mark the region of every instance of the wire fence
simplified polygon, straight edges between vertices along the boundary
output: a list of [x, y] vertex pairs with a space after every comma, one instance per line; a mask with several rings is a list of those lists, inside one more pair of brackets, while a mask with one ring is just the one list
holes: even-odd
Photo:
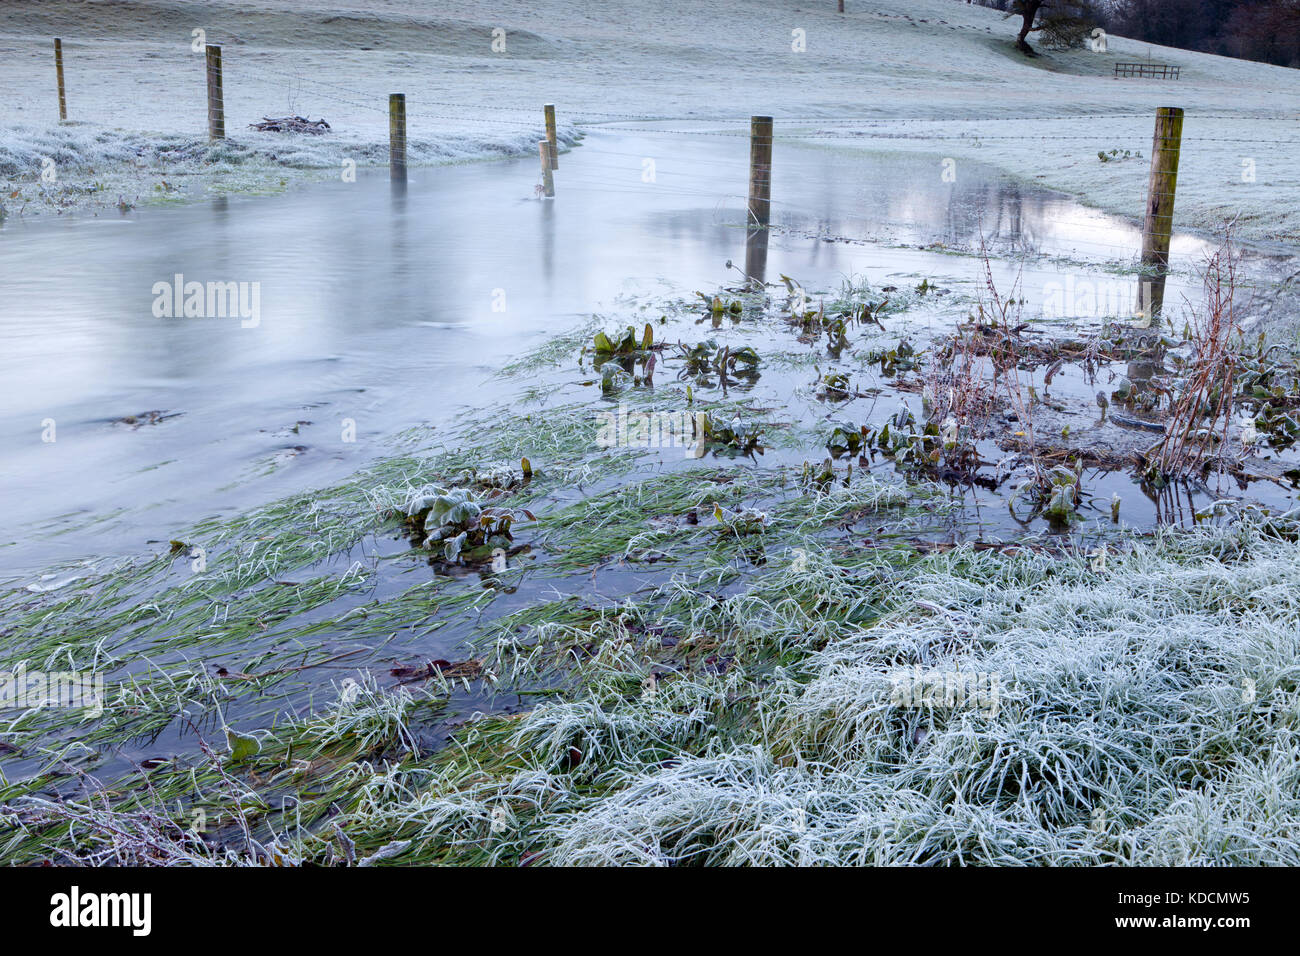
[[[896, 115], [775, 115], [774, 143], [816, 143], [860, 146], [867, 142], [950, 143], [972, 145], [987, 143], [1087, 143], [1115, 148], [1115, 124], [1150, 124], [1152, 113], [1116, 110], [1102, 113], [1082, 111], [1014, 116], [957, 112], [949, 116], [921, 116], [901, 121]], [[586, 147], [574, 178], [563, 186], [630, 192], [652, 187], [661, 195], [711, 199], [718, 203], [753, 200], [748, 194], [718, 189], [722, 169], [734, 171], [738, 186], [744, 183], [748, 151], [738, 146], [734, 160], [694, 157], [659, 171], [652, 183], [641, 180], [642, 153], [614, 149], [603, 144]], [[403, 163], [407, 144], [465, 123], [514, 134], [529, 132], [539, 142], [548, 137], [541, 104], [468, 103], [416, 96], [407, 97], [401, 129], [390, 127], [391, 146], [399, 139]], [[224, 90], [250, 81], [269, 89], [288, 90], [292, 100], [305, 92], [315, 99], [389, 118], [388, 91], [366, 90], [304, 72], [281, 69], [265, 61], [281, 54], [255, 53], [226, 60]], [[750, 118], [729, 116], [658, 118], [568, 104], [560, 105], [578, 120], [567, 123], [568, 129], [669, 137], [750, 139]], [[1190, 128], [1182, 136], [1182, 148], [1203, 144], [1229, 144], [1243, 147], [1300, 145], [1300, 111], [1277, 110], [1267, 113], [1238, 114], [1211, 111], [1187, 114]], [[1196, 133], [1196, 123], [1244, 122], [1271, 124], [1268, 135], [1230, 136]], [[217, 122], [229, 136], [220, 76], [214, 103], [209, 55], [209, 130]], [[1116, 226], [1073, 221], [1070, 233], [1115, 236]], [[1150, 126], [1122, 144], [1139, 157], [1152, 148]], [[1087, 245], [1133, 255], [1139, 243], [1110, 243], [1099, 238]], [[914, 228], [927, 223], [887, 216], [876, 221], [884, 228]], [[1094, 129], [1061, 132], [1051, 127], [1062, 124], [1086, 124]], [[1155, 190], [1146, 194], [1147, 201], [1172, 197], [1174, 193]], [[778, 196], [769, 202], [780, 209], [795, 208]], [[953, 124], [978, 124], [979, 129], [952, 129]], [[1134, 196], [1134, 209], [1139, 210], [1142, 196]]]
[[[238, 81], [253, 79], [271, 87], [283, 88], [286, 83], [309, 91], [318, 98], [370, 112], [386, 114], [385, 101], [390, 90], [362, 89], [302, 71], [289, 71], [266, 64], [265, 59], [283, 54], [258, 52], [242, 56], [229, 64], [228, 74]], [[415, 97], [407, 118], [537, 128], [538, 105], [506, 105], [498, 102], [467, 102]], [[977, 123], [988, 127], [1009, 123], [1024, 125], [1064, 122], [1146, 120], [1150, 113], [1133, 111], [1077, 112], [1046, 114], [1027, 113], [1023, 116], [992, 115], [955, 109], [946, 115], [915, 117], [909, 123]], [[661, 122], [670, 118], [613, 111], [577, 104], [566, 104], [569, 114], [583, 118], [570, 125], [640, 132], [643, 124]], [[800, 129], [898, 123], [896, 115], [785, 115], [775, 114], [780, 126]], [[1031, 132], [927, 134], [930, 139], [961, 139], [973, 135], [982, 140], [1087, 140], [1096, 138], [1093, 133], [1045, 134]], [[719, 116], [691, 118], [691, 123], [735, 123], [735, 129], [655, 129], [659, 134], [695, 136], [746, 136], [748, 118]], [[1196, 119], [1289, 123], [1300, 125], [1300, 110], [1276, 110], [1256, 111], [1245, 117], [1242, 113], [1204, 112], [1196, 114]], [[1201, 142], [1272, 143], [1272, 138], [1202, 137]], [[220, 28], [207, 31], [215, 38], [233, 41], [239, 32]], [[878, 138], [910, 138], [913, 133], [874, 133]], [[627, 127], [613, 125], [618, 123], [635, 124]]]

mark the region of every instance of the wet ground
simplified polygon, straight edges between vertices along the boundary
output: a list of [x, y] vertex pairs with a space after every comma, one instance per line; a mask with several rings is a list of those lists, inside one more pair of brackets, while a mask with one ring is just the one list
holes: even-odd
[[[745, 485], [734, 504], [771, 510], [808, 492], [790, 477], [820, 465], [835, 427], [872, 432], [872, 447], [834, 458], [833, 481], [868, 471], [889, 482], [913, 473], [880, 450], [880, 430], [906, 412], [923, 419], [921, 355], [971, 323], [985, 290], [982, 238], [994, 286], [1017, 299], [1025, 355], [1023, 387], [1033, 391], [1039, 449], [1064, 456], [1087, 448], [1075, 518], [1055, 523], [1017, 499], [1017, 416], [1004, 397], [993, 402], [973, 473], [946, 480], [956, 499], [899, 517], [850, 513], [836, 530], [837, 546], [860, 547], [905, 539], [941, 546], [964, 540], [1094, 544], [1116, 529], [1111, 504], [1120, 497], [1122, 524], [1143, 529], [1230, 516], [1229, 498], [1282, 510], [1294, 503], [1291, 450], [1260, 448], [1256, 481], [1223, 477], [1154, 489], [1139, 484], [1129, 459], [1157, 439], [1161, 410], [1140, 406], [1153, 372], [1149, 349], [1094, 345], [1114, 320], [1131, 320], [1141, 292], [1136, 227], [964, 163], [950, 182], [938, 160], [777, 146], [771, 234], [746, 233], [744, 211], [747, 147], [739, 138], [594, 134], [560, 161], [555, 201], [537, 199], [535, 163], [519, 161], [414, 171], [405, 190], [378, 173], [265, 198], [132, 211], [121, 219], [4, 225], [0, 237], [9, 315], [0, 332], [0, 373], [7, 395], [0, 421], [7, 520], [0, 546], [0, 570], [28, 589], [61, 590], [64, 577], [41, 578], [40, 569], [96, 555], [156, 554], [198, 522], [348, 479], [360, 468], [412, 448], [431, 449], [490, 404], [560, 416], [616, 414], [620, 406], [737, 421], [762, 433], [763, 455], [647, 448], [618, 476], [551, 489], [538, 511], [547, 515], [623, 485], [701, 468], [712, 482]], [[151, 654], [150, 666], [185, 666], [197, 656], [207, 674], [283, 664], [303, 646], [320, 664], [277, 684], [274, 694], [230, 701], [221, 717], [235, 726], [261, 727], [279, 707], [305, 713], [344, 676], [380, 675], [465, 656], [464, 641], [509, 612], [572, 595], [587, 603], [612, 602], [664, 582], [675, 568], [654, 550], [676, 535], [689, 546], [711, 515], [667, 509], [631, 526], [648, 544], [561, 567], [566, 529], [520, 529], [508, 587], [486, 570], [452, 570], [409, 546], [397, 528], [286, 577], [291, 585], [365, 564], [366, 585], [232, 641], [222, 633], [245, 593], [213, 609], [212, 641]], [[184, 281], [258, 283], [245, 314], [173, 316], [158, 302], [180, 273]], [[1177, 236], [1165, 303], [1200, 300], [1196, 268], [1212, 246], [1198, 237]], [[592, 333], [648, 324], [655, 330], [655, 362], [592, 355]], [[475, 683], [450, 694], [445, 720], [421, 731], [431, 745], [473, 709], [526, 707], [524, 699], [494, 700]], [[852, 310], [849, 303], [879, 305], [878, 322], [850, 322], [843, 346], [796, 321], [795, 312]], [[192, 727], [179, 724], [124, 745], [115, 760], [139, 761], [192, 745]], [[754, 349], [758, 364], [719, 372], [690, 367], [681, 347], [708, 358]], [[520, 374], [497, 375], [512, 358], [558, 343], [553, 359]], [[391, 627], [350, 614], [399, 602]], [[712, 312], [695, 292], [741, 303], [739, 314]], [[736, 568], [767, 560], [762, 546], [735, 550]], [[1277, 263], [1255, 254], [1246, 272], [1266, 281]], [[13, 780], [37, 766], [14, 758], [5, 767]], [[627, 368], [601, 391], [604, 368]], [[409, 589], [425, 583], [434, 590], [417, 602]], [[744, 290], [761, 273], [763, 291]], [[1111, 395], [1105, 416], [1094, 398]]]
[[[229, 512], [342, 477], [387, 450], [382, 440], [416, 424], [444, 425], [502, 389], [490, 370], [596, 311], [613, 313], [620, 294], [675, 294], [728, 281], [727, 259], [742, 263], [747, 143], [737, 138], [594, 134], [561, 161], [556, 202], [535, 199], [536, 164], [526, 160], [413, 171], [408, 191], [395, 194], [384, 173], [300, 189], [275, 198], [225, 199], [185, 207], [135, 209], [121, 216], [27, 224], [11, 218], [0, 230], [7, 319], [0, 328], [0, 375], [5, 391], [0, 433], [6, 451], [0, 470], [8, 508], [0, 568], [30, 570], [87, 553], [132, 552], [201, 516]], [[984, 232], [995, 254], [1028, 256], [1021, 281], [1029, 315], [1041, 300], [1071, 296], [1089, 308], [1085, 286], [1094, 283], [1101, 313], [1136, 296], [1136, 279], [1111, 270], [1131, 261], [1139, 243], [1136, 229], [1059, 196], [1008, 182], [989, 170], [962, 163], [952, 183], [936, 159], [885, 155], [855, 156], [778, 144], [774, 176], [774, 233], [768, 254], [767, 275], [793, 274], [810, 289], [831, 287], [850, 274], [884, 285], [925, 277], [944, 286], [977, 276], [977, 261], [967, 256]], [[178, 273], [186, 281], [257, 284], [258, 318], [155, 316], [156, 284], [173, 284]], [[1177, 238], [1174, 265], [1188, 269], [1206, 247], [1195, 238]], [[1021, 264], [997, 259], [998, 281], [1009, 283]], [[73, 526], [75, 536], [50, 537]]]

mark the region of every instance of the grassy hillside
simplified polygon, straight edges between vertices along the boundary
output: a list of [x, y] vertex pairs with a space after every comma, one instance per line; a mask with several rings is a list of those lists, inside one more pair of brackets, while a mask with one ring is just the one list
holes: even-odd
[[[248, 140], [245, 122], [289, 110], [327, 117], [337, 132], [332, 141], [294, 149], [288, 165], [336, 168], [338, 148], [381, 163], [387, 92], [407, 91], [414, 149], [425, 162], [526, 149], [536, 137], [541, 102], [556, 102], [562, 122], [619, 123], [648, 118], [695, 121], [739, 133], [752, 113], [774, 113], [781, 135], [811, 134], [832, 143], [856, 131], [853, 148], [902, 148], [984, 160], [1125, 214], [1140, 211], [1146, 169], [1141, 161], [1100, 168], [1098, 150], [1148, 151], [1155, 106], [1178, 105], [1189, 111], [1179, 224], [1209, 230], [1240, 211], [1242, 238], [1296, 240], [1300, 181], [1289, 158], [1297, 148], [1300, 72], [1112, 38], [1108, 54], [1074, 51], [1028, 60], [1012, 49], [1013, 23], [995, 11], [953, 0], [851, 0], [843, 17], [829, 0], [727, 0], [719, 3], [619, 0], [590, 4], [545, 0], [400, 5], [362, 0], [342, 6], [286, 0], [258, 4], [154, 2], [55, 2], [0, 9], [0, 85], [8, 92], [0, 106], [0, 172], [19, 185], [37, 179], [40, 155], [62, 150], [67, 174], [120, 161], [99, 137], [105, 127], [162, 135], [201, 145], [205, 112], [201, 56], [190, 50], [193, 29], [226, 47], [226, 107], [232, 136]], [[82, 125], [49, 130], [55, 118], [51, 40], [64, 38], [71, 118]], [[1183, 67], [1178, 82], [1112, 79], [1114, 60], [1149, 58]], [[1242, 159], [1255, 160], [1256, 182], [1242, 182]], [[492, 52], [492, 30], [505, 30], [505, 51]], [[795, 30], [803, 30], [804, 51], [792, 50]]]

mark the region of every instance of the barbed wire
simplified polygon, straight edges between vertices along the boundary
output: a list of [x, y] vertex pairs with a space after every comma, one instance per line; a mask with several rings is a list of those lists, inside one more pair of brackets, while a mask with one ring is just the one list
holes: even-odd
[[[871, 127], [899, 123], [899, 117], [886, 115], [846, 116], [813, 116], [774, 114], [777, 123], [794, 129], [862, 126], [861, 134], [880, 139], [1011, 141], [1087, 141], [1102, 135], [1097, 133], [997, 133], [970, 131], [923, 133], [919, 131], [878, 132]], [[271, 86], [286, 79], [318, 96], [357, 109], [387, 115], [386, 94], [373, 93], [314, 75], [308, 77], [268, 65], [264, 59], [278, 54], [256, 53], [227, 61], [227, 86], [250, 75]], [[684, 118], [655, 117], [569, 105], [569, 114], [581, 117], [606, 117], [601, 120], [580, 119], [568, 125], [578, 128], [598, 128], [613, 131], [693, 136], [738, 137], [748, 133], [748, 119], [741, 117], [689, 117], [688, 122], [709, 125], [736, 123], [736, 129], [646, 129], [641, 127], [662, 122], [682, 122]], [[497, 103], [463, 103], [439, 99], [421, 100], [417, 94], [409, 97], [415, 108], [407, 108], [409, 118], [487, 125], [508, 125], [523, 129], [538, 129], [538, 121], [500, 117], [496, 119], [459, 115], [464, 112], [537, 113], [541, 104], [528, 106]], [[1127, 121], [1149, 120], [1150, 113], [1138, 111], [1079, 111], [1059, 114], [993, 115], [970, 113], [961, 116], [909, 117], [904, 122], [931, 125]], [[1187, 112], [1188, 120], [1300, 123], [1300, 112], [1253, 110], [1249, 113]], [[1254, 137], [1199, 136], [1193, 133], [1184, 139], [1202, 143], [1268, 144], [1276, 142], [1276, 138]], [[781, 141], [847, 139], [845, 134], [794, 132], [780, 134]], [[209, 35], [237, 37], [239, 32], [218, 27], [209, 30]], [[427, 105], [456, 112], [439, 112], [423, 108]]]
[[[952, 125], [981, 124], [997, 130], [1008, 123], [1147, 123], [1152, 119], [1149, 111], [1079, 111], [1052, 115], [977, 115], [922, 117], [773, 115], [780, 132], [772, 141], [787, 144], [818, 142], [846, 145], [868, 141], [959, 142], [975, 146], [985, 142], [1066, 142], [1110, 146], [1114, 139], [1114, 132], [994, 132], [967, 129], [951, 130]], [[574, 106], [566, 107], [571, 114], [582, 118], [565, 126], [590, 132], [633, 133], [645, 136], [676, 136], [745, 139], [751, 135], [749, 118], [724, 116], [660, 118]], [[610, 171], [635, 173], [635, 166], [593, 161], [587, 156], [626, 156], [645, 160], [639, 153], [604, 149], [582, 150], [582, 169], [598, 171], [569, 183], [567, 188], [588, 188], [628, 192], [654, 191], [675, 196], [708, 197], [719, 203], [748, 199], [743, 195], [712, 188], [704, 183], [717, 181], [706, 174], [672, 168], [658, 169], [653, 183], [619, 178]], [[274, 87], [288, 84], [319, 98], [388, 117], [387, 96], [311, 75], [279, 69], [264, 62], [269, 53], [227, 59], [225, 74], [227, 90], [246, 80]], [[472, 124], [534, 132], [540, 140], [546, 133], [540, 105], [521, 106], [499, 103], [460, 103], [437, 99], [422, 100], [417, 93], [408, 97], [406, 119], [439, 124]], [[1300, 113], [1256, 110], [1246, 114], [1190, 111], [1185, 112], [1185, 121], [1278, 122], [1300, 124]], [[1184, 134], [1182, 144], [1288, 145], [1300, 139], [1281, 129], [1271, 137]], [[702, 158], [688, 160], [693, 167], [727, 168], [743, 175], [748, 157], [739, 153], [734, 160]], [[935, 222], [876, 217], [872, 223], [883, 228], [920, 228], [935, 232]], [[1125, 255], [1136, 255], [1142, 241], [1136, 236], [1130, 244], [1081, 239], [1089, 248], [1121, 250]], [[1114, 234], [1115, 227], [1102, 224], [1070, 223], [1070, 234]], [[770, 202], [777, 207], [794, 206], [776, 198]], [[912, 129], [890, 129], [906, 121]], [[699, 124], [697, 128], [677, 128], [683, 123]], [[1149, 139], [1144, 135], [1138, 145], [1145, 146]], [[486, 112], [492, 116], [463, 115]], [[1156, 193], [1164, 199], [1173, 193]]]

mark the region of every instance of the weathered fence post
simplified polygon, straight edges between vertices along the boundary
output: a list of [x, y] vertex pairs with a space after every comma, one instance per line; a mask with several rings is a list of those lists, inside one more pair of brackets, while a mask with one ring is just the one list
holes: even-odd
[[538, 143], [542, 177], [543, 196], [550, 198], [555, 196], [554, 180], [552, 172], [553, 166], [553, 151], [549, 140], [542, 140]]
[[214, 141], [224, 139], [225, 133], [221, 46], [205, 45], [206, 63], [208, 126], [210, 140]]
[[747, 230], [745, 271], [748, 287], [752, 290], [760, 290], [764, 289], [769, 241], [769, 229], [750, 226]]
[[756, 223], [761, 226], [767, 226], [770, 221], [770, 201], [772, 150], [773, 120], [771, 116], [753, 116], [751, 120], [751, 156], [748, 207], [748, 214], [751, 224]]
[[1158, 109], [1152, 151], [1147, 203], [1144, 221], [1142, 249], [1142, 266], [1154, 268], [1156, 275], [1148, 300], [1138, 306], [1149, 311], [1148, 318], [1152, 319], [1161, 312], [1163, 303], [1164, 275], [1168, 266], [1184, 113], [1181, 108], [1163, 107]]
[[554, 105], [546, 104], [544, 110], [547, 138], [550, 145], [551, 161], [551, 170], [558, 169], [558, 143], [555, 110]]
[[55, 37], [54, 46], [60, 121], [67, 121], [67, 116], [63, 63], [61, 39]]
[[389, 99], [390, 174], [390, 179], [397, 181], [405, 181], [407, 177], [407, 142], [405, 93], [391, 93]]

